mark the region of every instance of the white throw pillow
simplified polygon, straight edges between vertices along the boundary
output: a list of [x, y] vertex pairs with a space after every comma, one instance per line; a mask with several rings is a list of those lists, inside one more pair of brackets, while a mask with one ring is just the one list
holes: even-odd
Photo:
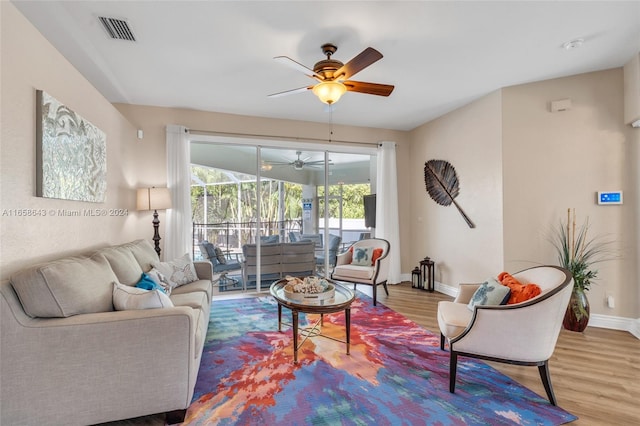
[[166, 294], [159, 290], [147, 290], [135, 287], [124, 285], [117, 282], [113, 282], [113, 304], [116, 311], [127, 310], [150, 309], [174, 307], [174, 305]]
[[151, 265], [158, 270], [164, 275], [165, 275], [172, 284], [175, 283], [174, 287], [175, 287], [190, 283], [199, 280], [194, 266], [188, 253], [170, 262], [155, 262]]

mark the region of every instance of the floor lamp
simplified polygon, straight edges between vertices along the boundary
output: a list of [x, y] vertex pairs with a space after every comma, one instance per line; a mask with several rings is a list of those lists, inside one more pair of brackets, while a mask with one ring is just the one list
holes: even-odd
[[168, 188], [158, 188], [152, 187], [150, 188], [141, 188], [137, 190], [137, 210], [142, 211], [153, 210], [153, 221], [154, 233], [153, 240], [155, 244], [155, 249], [160, 259], [160, 253], [161, 251], [159, 243], [161, 238], [159, 234], [159, 222], [157, 210], [162, 210], [171, 208], [171, 197]]

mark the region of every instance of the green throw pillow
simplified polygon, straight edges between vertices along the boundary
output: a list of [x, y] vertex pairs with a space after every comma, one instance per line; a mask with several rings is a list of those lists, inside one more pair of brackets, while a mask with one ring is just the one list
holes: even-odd
[[509, 299], [510, 293], [511, 291], [509, 287], [503, 285], [494, 278], [490, 278], [479, 286], [467, 306], [472, 311], [476, 305], [504, 305]]

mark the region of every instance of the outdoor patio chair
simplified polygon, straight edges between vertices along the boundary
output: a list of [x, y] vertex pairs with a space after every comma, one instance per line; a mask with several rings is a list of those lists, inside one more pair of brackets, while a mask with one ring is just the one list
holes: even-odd
[[[340, 236], [329, 234], [328, 243], [328, 252], [329, 266], [331, 267], [336, 266], [337, 256], [342, 239]], [[316, 264], [322, 266], [325, 264], [325, 248], [323, 247], [319, 249], [316, 249]]]
[[239, 253], [233, 253], [225, 252], [211, 243], [205, 240], [204, 240], [199, 243], [200, 250], [203, 257], [211, 262], [214, 274], [220, 274], [218, 281], [218, 285], [222, 287], [237, 284], [238, 280], [228, 277], [228, 272], [242, 269]]

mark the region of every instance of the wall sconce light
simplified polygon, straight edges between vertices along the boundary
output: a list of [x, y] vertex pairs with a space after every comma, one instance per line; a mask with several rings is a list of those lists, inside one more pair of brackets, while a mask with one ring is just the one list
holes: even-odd
[[162, 210], [171, 208], [171, 196], [168, 188], [158, 188], [152, 187], [150, 188], [141, 188], [137, 190], [137, 210], [142, 211], [153, 210], [153, 221], [154, 233], [153, 240], [155, 244], [155, 250], [160, 258], [161, 251], [159, 243], [161, 238], [159, 235], [159, 222], [157, 210]]

